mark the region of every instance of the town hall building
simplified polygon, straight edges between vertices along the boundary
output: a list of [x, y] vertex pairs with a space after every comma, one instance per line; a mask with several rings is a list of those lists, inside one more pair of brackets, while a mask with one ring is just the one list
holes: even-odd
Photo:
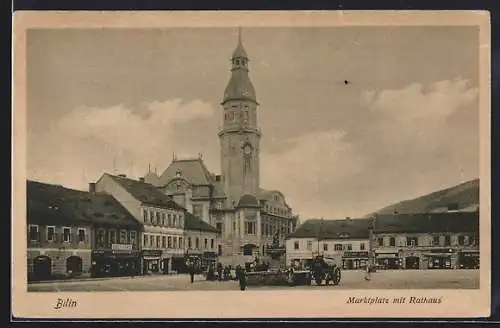
[[266, 190], [260, 187], [260, 143], [262, 136], [258, 123], [258, 103], [255, 90], [249, 76], [249, 58], [243, 46], [240, 32], [236, 49], [232, 52], [231, 65], [231, 76], [222, 98], [223, 123], [218, 135], [220, 144], [221, 166], [221, 174], [217, 175], [208, 170], [201, 155], [196, 158], [180, 159], [174, 155], [172, 161], [163, 173], [159, 175], [150, 171], [145, 175], [144, 180], [158, 188], [187, 210], [216, 228], [221, 236], [221, 243], [218, 251], [220, 255], [242, 255], [253, 256], [264, 255], [274, 248], [284, 248], [284, 241], [287, 235], [294, 231], [298, 223], [298, 217], [294, 215], [283, 194], [277, 190]]

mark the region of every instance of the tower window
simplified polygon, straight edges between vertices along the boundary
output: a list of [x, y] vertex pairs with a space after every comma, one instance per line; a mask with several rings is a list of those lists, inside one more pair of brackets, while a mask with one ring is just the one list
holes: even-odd
[[235, 61], [236, 65], [239, 65], [241, 63], [239, 62], [241, 61], [237, 60]]

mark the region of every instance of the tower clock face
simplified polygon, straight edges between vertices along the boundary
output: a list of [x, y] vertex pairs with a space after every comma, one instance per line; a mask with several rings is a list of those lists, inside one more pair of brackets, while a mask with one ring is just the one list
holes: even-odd
[[252, 151], [252, 147], [248, 144], [246, 144], [243, 149], [245, 155], [250, 155]]

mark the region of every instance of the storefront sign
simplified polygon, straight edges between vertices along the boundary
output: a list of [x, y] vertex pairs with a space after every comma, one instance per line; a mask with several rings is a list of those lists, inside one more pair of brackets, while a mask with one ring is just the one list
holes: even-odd
[[343, 258], [366, 258], [368, 257], [368, 253], [367, 251], [353, 252], [348, 251], [343, 253]]
[[162, 253], [162, 250], [143, 250], [142, 253], [143, 256], [146, 257], [161, 257]]
[[130, 244], [113, 244], [111, 245], [112, 247], [110, 248], [114, 251], [116, 250], [119, 251], [132, 251], [132, 245]]

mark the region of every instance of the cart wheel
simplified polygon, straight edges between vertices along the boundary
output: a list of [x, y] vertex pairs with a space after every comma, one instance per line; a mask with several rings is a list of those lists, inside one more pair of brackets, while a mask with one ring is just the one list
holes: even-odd
[[338, 285], [341, 279], [341, 272], [339, 268], [335, 268], [333, 276], [333, 285]]
[[318, 284], [318, 286], [322, 284], [322, 279], [323, 281], [322, 277], [316, 277], [315, 280], [317, 286]]

